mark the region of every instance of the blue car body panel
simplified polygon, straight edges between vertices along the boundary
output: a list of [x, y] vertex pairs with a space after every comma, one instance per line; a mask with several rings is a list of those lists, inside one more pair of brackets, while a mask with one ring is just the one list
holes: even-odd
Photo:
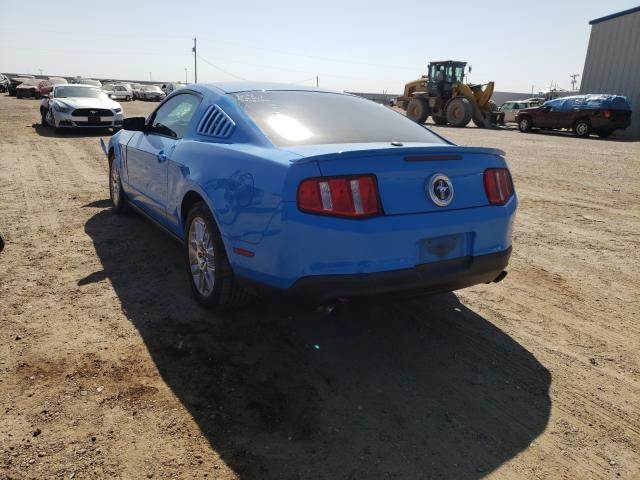
[[[140, 132], [121, 130], [112, 137], [107, 148], [118, 166], [124, 190], [131, 203], [182, 241], [187, 212], [182, 209], [184, 200], [195, 194], [202, 198], [213, 214], [221, 233], [229, 261], [236, 276], [279, 289], [288, 289], [304, 276], [347, 275], [392, 271], [451, 259], [500, 253], [510, 249], [517, 198], [515, 193], [505, 206], [489, 206], [481, 177], [486, 168], [506, 167], [504, 153], [496, 149], [458, 146], [453, 144], [409, 144], [393, 148], [387, 143], [313, 145], [290, 147], [275, 147], [229, 93], [257, 89], [304, 89], [300, 87], [265, 84], [228, 83], [214, 86], [191, 85], [168, 96], [161, 105], [177, 95], [191, 92], [203, 98], [182, 138], [176, 140]], [[299, 183], [306, 178], [359, 173], [376, 175], [384, 215], [366, 219], [347, 219], [304, 213], [297, 208], [296, 194]], [[227, 139], [213, 138], [198, 132], [198, 122], [212, 104], [220, 107], [236, 125]], [[456, 193], [450, 205], [438, 208], [425, 193], [425, 178], [435, 172], [446, 174], [455, 186]], [[461, 157], [458, 161], [440, 160], [425, 162], [406, 160], [426, 154]], [[234, 252], [235, 247], [256, 253], [252, 258]], [[435, 246], [450, 245], [442, 251]]]

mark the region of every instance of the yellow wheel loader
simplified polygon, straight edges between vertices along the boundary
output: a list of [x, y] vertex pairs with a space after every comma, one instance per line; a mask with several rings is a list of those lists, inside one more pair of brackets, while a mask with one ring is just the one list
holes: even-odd
[[430, 62], [428, 74], [405, 85], [404, 94], [398, 98], [396, 104], [406, 110], [407, 117], [422, 125], [430, 115], [436, 125], [450, 125], [456, 127], [464, 127], [472, 120], [476, 126], [483, 128], [493, 127], [499, 124], [504, 124], [504, 112], [499, 112], [496, 104], [491, 99], [494, 89], [494, 81], [489, 82], [485, 85], [464, 83], [466, 62], [448, 60]]

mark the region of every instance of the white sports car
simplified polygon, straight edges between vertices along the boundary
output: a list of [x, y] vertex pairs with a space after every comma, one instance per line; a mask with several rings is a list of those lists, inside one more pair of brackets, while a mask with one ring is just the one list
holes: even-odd
[[43, 98], [40, 107], [42, 125], [57, 128], [112, 128], [117, 131], [122, 127], [123, 117], [123, 110], [120, 104], [115, 101], [98, 87], [87, 85], [71, 84], [73, 85], [55, 85], [51, 93]]

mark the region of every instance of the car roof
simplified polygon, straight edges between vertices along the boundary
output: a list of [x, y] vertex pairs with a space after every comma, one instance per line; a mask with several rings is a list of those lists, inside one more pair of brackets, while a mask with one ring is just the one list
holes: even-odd
[[101, 88], [96, 85], [84, 84], [60, 84], [55, 86], [69, 86], [73, 87], [90, 88]]
[[267, 82], [245, 82], [223, 82], [199, 85], [202, 87], [218, 92], [227, 93], [227, 94], [234, 93], [252, 91], [258, 91], [262, 90], [267, 91], [309, 91], [333, 93], [341, 93], [334, 91], [294, 84]]

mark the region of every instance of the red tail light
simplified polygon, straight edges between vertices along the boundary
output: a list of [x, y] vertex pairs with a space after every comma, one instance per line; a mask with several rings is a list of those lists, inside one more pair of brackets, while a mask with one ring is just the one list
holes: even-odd
[[376, 179], [375, 175], [362, 175], [360, 176], [336, 177], [321, 177], [307, 179], [301, 182], [298, 188], [297, 200], [299, 209], [305, 212], [355, 218], [363, 218], [382, 214], [380, 205]]
[[607, 119], [612, 117], [612, 112], [607, 110], [606, 110], [602, 112], [604, 118], [608, 118]]
[[484, 171], [484, 186], [486, 194], [490, 204], [495, 205], [504, 205], [510, 198], [513, 194], [514, 190], [510, 173], [508, 169], [504, 168], [491, 168]]

